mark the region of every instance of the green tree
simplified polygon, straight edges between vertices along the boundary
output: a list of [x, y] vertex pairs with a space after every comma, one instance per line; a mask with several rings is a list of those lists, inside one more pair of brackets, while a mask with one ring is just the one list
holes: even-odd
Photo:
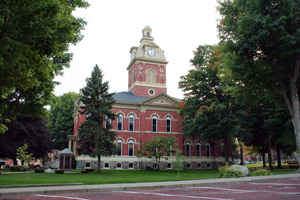
[[152, 140], [145, 142], [142, 147], [141, 151], [138, 152], [139, 155], [147, 156], [147, 157], [156, 159], [155, 160], [155, 164], [158, 170], [159, 168], [160, 170], [160, 162], [162, 157], [171, 155], [171, 153], [175, 153], [176, 151], [176, 138], [171, 136], [165, 137], [154, 136]]
[[82, 109], [80, 113], [86, 116], [86, 120], [80, 125], [79, 130], [79, 153], [83, 154], [87, 154], [92, 156], [96, 156], [98, 160], [98, 171], [100, 174], [101, 166], [101, 155], [110, 155], [114, 152], [115, 148], [114, 142], [116, 134], [110, 130], [111, 128], [111, 123], [106, 123], [107, 120], [110, 121], [114, 119], [115, 117], [111, 110], [114, 103], [115, 102], [113, 98], [114, 93], [109, 93], [109, 88], [108, 81], [104, 81], [102, 72], [97, 65], [94, 68], [90, 78], [88, 78], [86, 82], [86, 86], [81, 90], [80, 96], [80, 100], [84, 106], [80, 109]]
[[70, 44], [76, 44], [83, 36], [79, 33], [83, 28], [85, 23], [82, 19], [74, 17], [72, 14], [76, 8], [84, 8], [89, 5], [83, 0], [72, 0], [68, 1], [62, 0], [6, 0], [0, 2], [0, 100], [0, 131], [3, 132], [7, 131], [7, 125], [10, 121], [14, 120], [16, 116], [22, 113], [35, 117], [40, 116], [45, 114], [43, 108], [47, 103], [55, 85], [54, 79], [56, 75], [62, 74], [62, 70], [69, 65], [72, 55], [68, 50]]
[[44, 119], [28, 117], [21, 116], [17, 116], [17, 118], [11, 122], [8, 126], [8, 130], [6, 134], [0, 134], [0, 157], [5, 158], [10, 158], [15, 160], [17, 155], [16, 153], [16, 149], [25, 144], [29, 145], [27, 151], [33, 154], [33, 157], [38, 158], [46, 158], [47, 154], [52, 148], [52, 146], [46, 120]]
[[49, 113], [49, 119], [48, 124], [52, 142], [53, 142], [54, 148], [58, 149], [62, 149], [67, 147], [68, 143], [68, 135], [73, 135], [74, 123], [73, 112], [74, 114], [74, 104], [79, 95], [78, 94], [73, 92], [70, 92], [54, 98]]
[[32, 154], [27, 152], [28, 146], [29, 145], [25, 144], [24, 145], [17, 148], [16, 157], [18, 159], [21, 161], [22, 165], [24, 165], [25, 161], [28, 165], [29, 163], [33, 158]]
[[280, 96], [284, 101], [290, 116], [293, 125], [298, 151], [300, 151], [300, 125], [299, 88], [300, 56], [300, 1], [290, 0], [254, 0], [250, 1], [244, 0], [219, 1], [220, 5], [219, 9], [222, 18], [218, 27], [221, 41], [227, 48], [230, 64], [226, 65], [232, 70], [233, 77], [237, 81], [241, 80], [244, 84], [248, 91], [260, 87], [270, 92], [275, 96]]
[[196, 69], [190, 71], [186, 76], [182, 76], [179, 86], [185, 93], [185, 103], [182, 113], [185, 117], [184, 121], [183, 130], [185, 134], [195, 137], [199, 137], [204, 140], [210, 142], [224, 140], [225, 146], [225, 153], [226, 161], [228, 161], [232, 146], [231, 144], [234, 137], [236, 137], [240, 130], [240, 122], [238, 117], [242, 109], [242, 104], [236, 100], [232, 93], [233, 93], [236, 83], [224, 80], [219, 77], [225, 74], [222, 71], [222, 54], [220, 46], [212, 46], [206, 45], [204, 46], [199, 46], [194, 54], [194, 57], [191, 61]]

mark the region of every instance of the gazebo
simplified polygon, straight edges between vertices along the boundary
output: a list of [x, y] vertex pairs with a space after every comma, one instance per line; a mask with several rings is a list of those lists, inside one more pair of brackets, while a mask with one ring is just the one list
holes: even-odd
[[73, 155], [72, 151], [67, 148], [63, 149], [63, 150], [58, 152], [59, 160], [59, 169], [72, 169], [72, 155]]

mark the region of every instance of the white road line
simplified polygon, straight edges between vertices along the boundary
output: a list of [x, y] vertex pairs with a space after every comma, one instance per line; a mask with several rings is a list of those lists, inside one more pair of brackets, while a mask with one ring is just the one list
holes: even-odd
[[61, 196], [51, 195], [42, 195], [38, 194], [34, 196], [44, 197], [53, 198], [62, 198], [66, 199], [81, 200], [90, 200], [88, 199], [76, 197]]
[[292, 184], [286, 183], [260, 183], [250, 182], [250, 184], [261, 185], [272, 185], [277, 186], [275, 185], [282, 186], [300, 186], [300, 184], [294, 184], [290, 183]]
[[218, 198], [210, 197], [198, 196], [182, 195], [170, 194], [160, 193], [144, 192], [128, 191], [113, 191], [116, 192], [121, 193], [136, 194], [153, 195], [159, 196], [176, 197], [187, 198], [200, 199], [217, 200], [231, 200], [233, 199]]
[[226, 188], [212, 187], [193, 187], [191, 188], [198, 189], [205, 189], [220, 190], [228, 191], [237, 192], [258, 192], [260, 191], [254, 190], [246, 190], [234, 189]]
[[277, 191], [261, 190], [248, 190], [232, 189], [227, 188], [211, 187], [192, 187], [190, 188], [199, 189], [206, 189], [219, 190], [230, 191], [239, 193], [241, 192], [243, 193], [252, 192], [271, 193], [276, 194], [289, 195], [299, 195], [300, 193], [298, 192], [287, 192]]

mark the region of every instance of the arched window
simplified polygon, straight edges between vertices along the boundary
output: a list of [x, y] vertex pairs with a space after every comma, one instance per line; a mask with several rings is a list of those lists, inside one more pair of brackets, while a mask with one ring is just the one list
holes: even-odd
[[206, 156], [209, 157], [211, 156], [211, 152], [209, 151], [211, 151], [210, 146], [210, 144], [206, 144]]
[[105, 117], [105, 128], [106, 128], [110, 129], [111, 127], [111, 119], [109, 119], [106, 115]]
[[146, 82], [151, 83], [156, 83], [157, 76], [157, 72], [155, 70], [151, 69], [150, 69], [146, 71]]
[[166, 132], [171, 132], [171, 117], [169, 116], [167, 116], [166, 121]]
[[121, 139], [118, 139], [116, 143], [116, 149], [117, 147], [116, 152], [116, 154], [119, 156], [123, 155], [122, 154], [122, 148], [123, 144], [122, 146], [123, 143]]
[[123, 128], [123, 115], [122, 114], [118, 114], [117, 123], [117, 128], [118, 130], [122, 130]]
[[134, 68], [131, 73], [131, 76], [132, 84], [135, 80], [135, 73]]
[[201, 145], [199, 141], [196, 145], [196, 156], [201, 157]]
[[152, 132], [157, 132], [157, 123], [158, 117], [157, 116], [153, 116], [152, 119]]
[[128, 142], [128, 156], [134, 156], [134, 140], [132, 139], [131, 138]]
[[135, 115], [131, 114], [129, 116], [129, 122], [128, 120], [129, 124], [128, 129], [130, 131], [134, 131], [134, 116]]
[[187, 157], [191, 156], [191, 143], [190, 142], [186, 142], [185, 148], [185, 152], [186, 156], [189, 156]]

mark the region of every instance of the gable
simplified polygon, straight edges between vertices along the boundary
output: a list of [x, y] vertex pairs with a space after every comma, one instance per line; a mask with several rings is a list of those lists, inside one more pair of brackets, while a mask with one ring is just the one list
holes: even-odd
[[171, 107], [178, 107], [178, 102], [171, 97], [165, 94], [161, 94], [157, 96], [149, 99], [143, 102], [143, 105], [162, 106]]

